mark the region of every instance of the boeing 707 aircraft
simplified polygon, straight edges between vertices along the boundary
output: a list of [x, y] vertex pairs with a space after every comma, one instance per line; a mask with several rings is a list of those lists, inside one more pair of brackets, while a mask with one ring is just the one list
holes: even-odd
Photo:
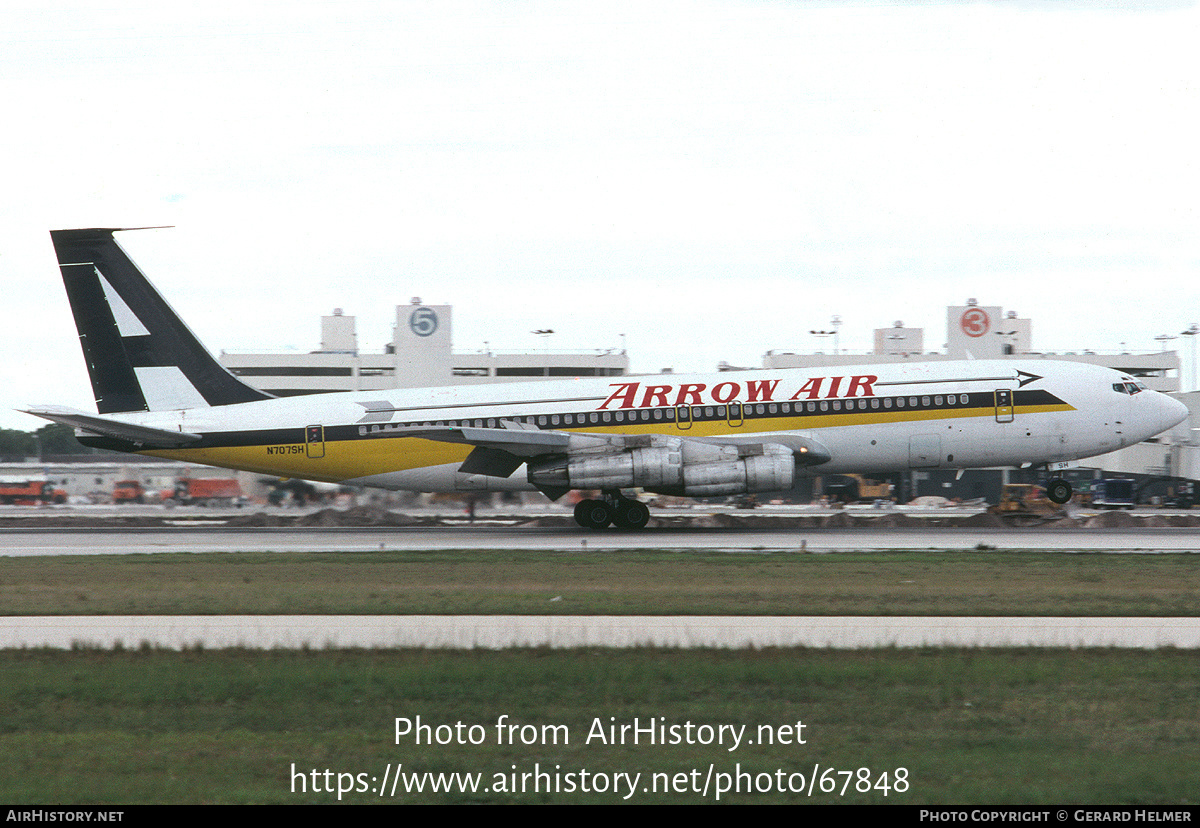
[[[644, 528], [650, 513], [631, 490], [700, 497], [789, 490], [805, 475], [1056, 464], [1109, 452], [1156, 436], [1187, 417], [1184, 405], [1115, 370], [1073, 362], [1033, 360], [958, 361], [739, 372], [707, 375], [662, 375], [339, 393], [277, 398], [242, 383], [210, 355], [115, 241], [113, 228], [51, 231], [93, 388], [98, 414], [51, 406], [33, 407], [27, 413], [73, 426], [85, 445], [294, 478], [421, 492], [536, 489], [556, 500], [572, 490], [599, 490], [603, 496], [579, 502], [574, 519], [586, 528]], [[1073, 492], [1068, 482], [1058, 477], [1047, 485], [1050, 499], [1065, 504]]]

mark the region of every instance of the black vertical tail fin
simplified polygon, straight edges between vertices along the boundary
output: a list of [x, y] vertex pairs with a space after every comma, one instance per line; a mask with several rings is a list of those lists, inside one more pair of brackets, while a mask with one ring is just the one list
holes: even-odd
[[78, 229], [50, 231], [80, 338], [100, 414], [148, 410], [168, 410], [233, 404], [273, 398], [239, 381], [212, 357], [112, 237], [116, 229]]

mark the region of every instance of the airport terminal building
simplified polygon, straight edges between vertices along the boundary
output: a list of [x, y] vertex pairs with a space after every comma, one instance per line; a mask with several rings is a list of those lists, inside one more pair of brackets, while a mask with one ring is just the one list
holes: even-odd
[[448, 305], [424, 305], [416, 297], [410, 304], [397, 306], [393, 338], [382, 353], [363, 353], [357, 346], [356, 317], [343, 314], [339, 308], [321, 319], [321, 348], [309, 353], [247, 353], [223, 350], [218, 358], [222, 365], [245, 382], [277, 397], [343, 391], [360, 391], [578, 377], [624, 376], [630, 372], [626, 353], [619, 349], [564, 352], [501, 352], [497, 351], [457, 352], [452, 349], [452, 307]]

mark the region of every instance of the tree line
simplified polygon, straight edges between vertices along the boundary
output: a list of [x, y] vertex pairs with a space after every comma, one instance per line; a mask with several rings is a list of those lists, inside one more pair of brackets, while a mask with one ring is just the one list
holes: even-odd
[[73, 427], [57, 423], [50, 423], [34, 431], [24, 431], [13, 429], [0, 429], [0, 458], [10, 462], [31, 457], [42, 457], [50, 455], [86, 455], [103, 453], [99, 450], [84, 446], [75, 439]]

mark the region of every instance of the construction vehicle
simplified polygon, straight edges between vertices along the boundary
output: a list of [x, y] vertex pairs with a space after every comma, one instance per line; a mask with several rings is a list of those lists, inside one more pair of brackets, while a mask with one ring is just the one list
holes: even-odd
[[1042, 520], [1060, 514], [1062, 507], [1049, 500], [1043, 487], [1036, 484], [1004, 484], [999, 504], [989, 508], [987, 512], [1005, 517], [1021, 520]]
[[845, 503], [868, 502], [891, 499], [894, 489], [890, 482], [871, 479], [858, 474], [848, 474], [846, 475], [834, 475], [823, 478], [823, 492], [831, 502], [838, 501]]
[[132, 503], [141, 504], [145, 502], [146, 498], [146, 493], [139, 480], [121, 480], [114, 484], [112, 499], [114, 504], [128, 504]]
[[0, 504], [13, 505], [42, 505], [50, 503], [61, 504], [66, 502], [66, 494], [64, 490], [55, 488], [47, 478], [30, 479], [26, 478], [0, 477]]
[[176, 502], [183, 505], [217, 506], [240, 505], [244, 494], [236, 478], [182, 478], [177, 481], [173, 496]]

